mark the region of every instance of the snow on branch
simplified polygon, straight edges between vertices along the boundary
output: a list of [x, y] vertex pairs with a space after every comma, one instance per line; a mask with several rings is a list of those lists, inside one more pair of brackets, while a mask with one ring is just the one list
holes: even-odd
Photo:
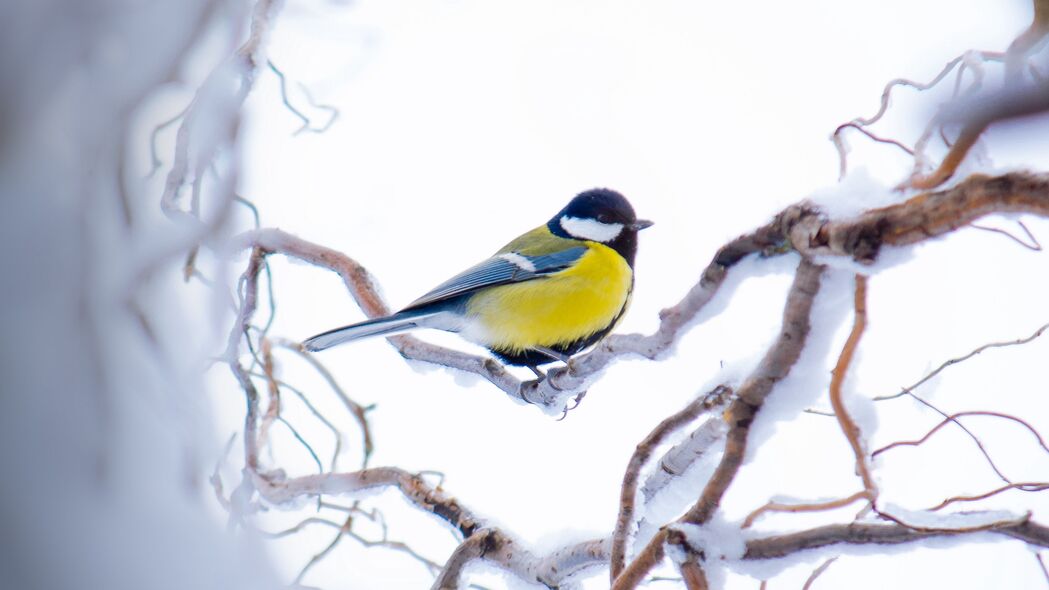
[[863, 545], [894, 545], [941, 537], [960, 537], [983, 533], [990, 533], [1019, 540], [1037, 547], [1049, 548], [1049, 528], [1027, 520], [1019, 522], [1005, 521], [981, 530], [946, 530], [922, 531], [906, 526], [895, 524], [856, 523], [840, 525], [829, 525], [803, 531], [748, 540], [743, 560], [774, 559], [802, 551], [811, 550], [840, 544]]
[[[803, 259], [798, 267], [786, 302], [780, 334], [757, 367], [738, 389], [737, 396], [725, 413], [725, 420], [730, 426], [722, 459], [694, 505], [679, 520], [682, 524], [702, 525], [709, 521], [742, 464], [750, 428], [757, 413], [775, 385], [786, 377], [803, 350], [810, 327], [810, 315], [814, 298], [819, 291], [823, 267]], [[612, 588], [616, 590], [626, 590], [636, 588], [665, 555], [665, 544], [673, 540], [667, 536], [670, 529], [663, 528], [615, 579]], [[678, 538], [675, 544], [687, 553], [701, 551]]]

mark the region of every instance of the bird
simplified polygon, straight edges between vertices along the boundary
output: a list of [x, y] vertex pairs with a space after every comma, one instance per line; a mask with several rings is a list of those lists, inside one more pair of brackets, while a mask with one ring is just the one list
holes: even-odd
[[568, 362], [572, 356], [599, 342], [616, 326], [629, 306], [634, 283], [634, 268], [638, 232], [653, 223], [636, 217], [634, 209], [625, 197], [611, 189], [597, 188], [580, 193], [546, 223], [515, 238], [490, 257], [447, 280], [396, 313], [337, 328], [304, 340], [303, 349], [314, 352], [366, 337], [385, 336], [426, 328], [455, 332], [465, 339], [483, 346], [508, 365], [529, 367], [540, 379], [544, 376], [539, 367], [556, 361]]

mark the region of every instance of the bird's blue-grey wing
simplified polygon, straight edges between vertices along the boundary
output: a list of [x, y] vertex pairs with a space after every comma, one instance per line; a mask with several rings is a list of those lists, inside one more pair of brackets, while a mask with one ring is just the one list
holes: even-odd
[[532, 280], [563, 270], [575, 262], [586, 252], [587, 248], [582, 246], [542, 255], [528, 256], [512, 252], [499, 254], [480, 263], [453, 277], [435, 288], [410, 304], [405, 310], [413, 309], [425, 305], [448, 300], [487, 287]]

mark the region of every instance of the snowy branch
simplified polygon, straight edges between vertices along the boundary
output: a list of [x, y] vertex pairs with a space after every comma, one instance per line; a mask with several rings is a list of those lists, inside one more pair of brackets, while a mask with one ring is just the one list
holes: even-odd
[[951, 531], [943, 530], [928, 532], [893, 524], [863, 524], [859, 523], [830, 525], [793, 533], [749, 540], [744, 558], [748, 560], [771, 559], [782, 557], [798, 552], [840, 544], [865, 545], [871, 544], [892, 545], [915, 542], [930, 538], [963, 536], [984, 533], [990, 533], [1020, 540], [1037, 547], [1049, 548], [1049, 528], [1031, 521], [1026, 521], [978, 531], [964, 530]]
[[628, 464], [621, 488], [620, 507], [613, 536], [610, 571], [612, 582], [619, 575], [625, 564], [626, 549], [629, 533], [629, 527], [633, 525], [638, 478], [641, 470], [654, 452], [669, 435], [695, 420], [698, 416], [721, 407], [731, 398], [732, 389], [725, 386], [718, 386], [712, 391], [696, 399], [680, 411], [662, 421], [637, 447]]
[[[819, 290], [823, 268], [803, 258], [798, 267], [786, 302], [780, 334], [757, 367], [738, 390], [737, 396], [725, 413], [725, 419], [730, 426], [722, 459], [694, 505], [678, 521], [682, 523], [701, 525], [709, 520], [719, 505], [721, 498], [733, 480], [741, 465], [746, 450], [747, 438], [755, 416], [776, 384], [786, 377], [803, 350], [810, 327], [810, 315], [814, 299]], [[669, 529], [664, 527], [614, 581], [613, 590], [625, 590], [637, 587], [652, 568], [663, 559]], [[692, 548], [682, 544], [688, 553], [701, 551], [701, 548]]]

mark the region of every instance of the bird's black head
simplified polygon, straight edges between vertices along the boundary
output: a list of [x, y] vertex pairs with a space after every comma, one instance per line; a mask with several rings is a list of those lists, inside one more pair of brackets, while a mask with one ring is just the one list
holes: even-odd
[[638, 231], [652, 225], [651, 221], [637, 219], [632, 206], [622, 195], [609, 189], [592, 189], [579, 194], [564, 208], [553, 217], [547, 224], [551, 232], [562, 237], [592, 241], [604, 244], [616, 250], [632, 267], [635, 257]]

